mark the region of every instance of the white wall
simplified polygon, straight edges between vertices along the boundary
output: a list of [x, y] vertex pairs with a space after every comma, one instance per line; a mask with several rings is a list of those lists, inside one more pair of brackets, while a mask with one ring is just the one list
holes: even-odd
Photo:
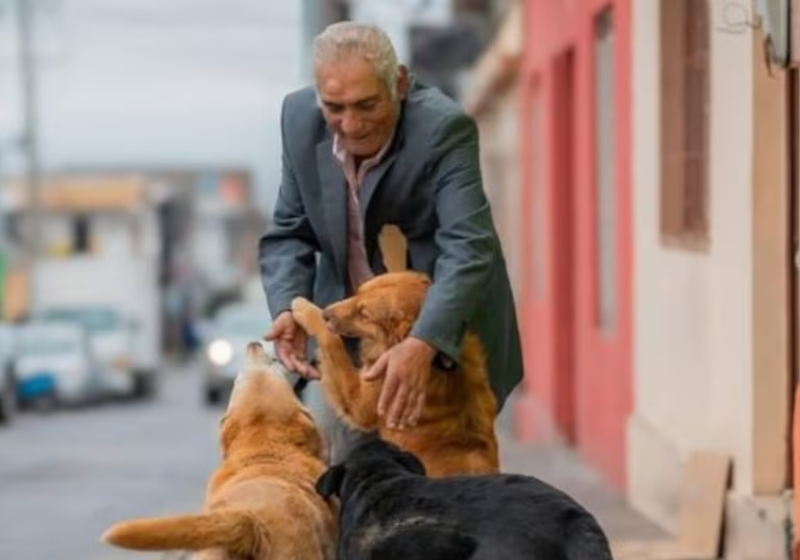
[[[752, 109], [752, 37], [748, 28], [736, 34], [720, 32], [712, 22], [711, 45], [710, 249], [705, 253], [666, 247], [661, 239], [659, 225], [660, 206], [659, 1], [637, 0], [633, 6], [633, 81], [634, 275], [635, 413], [629, 424], [630, 497], [633, 503], [669, 527], [674, 521], [681, 462], [688, 451], [704, 448], [722, 450], [734, 457], [734, 488], [747, 495], [752, 487], [752, 251], [751, 247]], [[711, 22], [720, 21], [719, 3], [712, 2]]]
[[520, 250], [520, 222], [522, 213], [519, 207], [520, 194], [519, 115], [518, 89], [515, 84], [499, 95], [492, 105], [477, 117], [480, 134], [481, 165], [485, 189], [492, 208], [493, 217], [503, 248], [515, 294], [519, 298]]

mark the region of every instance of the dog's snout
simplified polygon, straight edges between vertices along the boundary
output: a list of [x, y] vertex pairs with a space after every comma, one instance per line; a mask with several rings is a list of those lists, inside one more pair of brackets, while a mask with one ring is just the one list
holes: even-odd
[[322, 315], [324, 320], [327, 328], [331, 333], [336, 333], [338, 326], [338, 322], [339, 320], [335, 312], [330, 309], [324, 309]]
[[266, 353], [264, 347], [261, 342], [257, 341], [252, 341], [247, 344], [246, 351], [246, 358], [249, 363], [263, 363], [266, 359]]

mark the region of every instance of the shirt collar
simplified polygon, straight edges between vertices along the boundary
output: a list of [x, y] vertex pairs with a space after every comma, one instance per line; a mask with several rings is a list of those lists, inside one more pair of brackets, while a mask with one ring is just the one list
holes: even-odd
[[[349, 155], [346, 150], [341, 144], [339, 135], [334, 132], [332, 151], [337, 160], [341, 163], [345, 163]], [[388, 150], [392, 143], [396, 133], [396, 126], [395, 129], [392, 133], [387, 141], [375, 155], [365, 160], [372, 162], [381, 160]]]

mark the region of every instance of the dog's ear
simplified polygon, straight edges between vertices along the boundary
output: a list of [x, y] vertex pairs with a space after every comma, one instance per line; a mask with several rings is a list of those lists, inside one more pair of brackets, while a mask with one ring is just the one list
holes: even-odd
[[327, 500], [333, 495], [339, 497], [341, 487], [346, 471], [346, 467], [340, 464], [331, 467], [326, 470], [317, 481], [315, 486], [317, 493]]

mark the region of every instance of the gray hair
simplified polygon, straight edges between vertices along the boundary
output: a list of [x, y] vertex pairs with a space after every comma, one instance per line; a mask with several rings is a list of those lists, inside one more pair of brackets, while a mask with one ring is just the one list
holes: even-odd
[[388, 35], [382, 30], [376, 26], [368, 24], [349, 21], [343, 21], [329, 25], [314, 39], [313, 48], [313, 58], [315, 67], [328, 62], [336, 62], [351, 56], [358, 56], [370, 62], [374, 67], [377, 74], [385, 83], [393, 100], [397, 95], [397, 91], [399, 64], [395, 50]]

